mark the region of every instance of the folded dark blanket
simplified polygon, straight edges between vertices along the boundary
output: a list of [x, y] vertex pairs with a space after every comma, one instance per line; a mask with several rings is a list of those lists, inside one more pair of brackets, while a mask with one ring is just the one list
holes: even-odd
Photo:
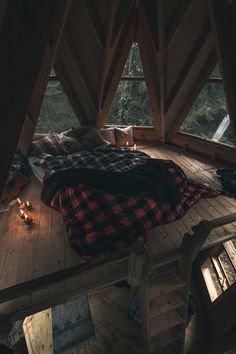
[[44, 182], [41, 198], [46, 205], [49, 205], [53, 197], [60, 188], [66, 186], [72, 186], [81, 182], [106, 193], [119, 194], [130, 196], [134, 196], [140, 193], [145, 193], [147, 196], [152, 197], [162, 202], [168, 202], [173, 204], [177, 204], [181, 198], [181, 194], [179, 191], [179, 186], [175, 173], [170, 173], [170, 170], [176, 171], [176, 165], [171, 161], [163, 163], [163, 160], [153, 159], [148, 159], [145, 163], [125, 172], [116, 172], [88, 169], [90, 168], [70, 169], [63, 171], [59, 171], [48, 178]]
[[236, 198], [236, 168], [229, 168], [225, 169], [221, 168], [223, 169], [219, 169], [216, 171], [220, 178], [223, 189], [223, 193], [228, 196]]

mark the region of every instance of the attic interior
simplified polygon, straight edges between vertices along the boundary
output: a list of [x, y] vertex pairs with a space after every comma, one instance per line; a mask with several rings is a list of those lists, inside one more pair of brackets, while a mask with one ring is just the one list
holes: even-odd
[[[236, 42], [235, 35], [236, 3], [231, 0], [56, 0], [5, 0], [0, 3], [1, 86], [2, 98], [0, 105], [0, 151], [1, 159], [0, 192], [3, 201], [16, 152], [27, 160], [29, 156], [37, 159], [35, 166], [44, 166], [45, 180], [41, 182], [32, 174], [18, 196], [23, 203], [28, 216], [19, 217], [20, 203], [12, 204], [7, 212], [0, 213], [1, 236], [0, 249], [0, 338], [7, 338], [17, 322], [24, 320], [25, 349], [30, 353], [50, 353], [59, 352], [85, 354], [104, 353], [209, 354], [234, 353], [236, 349], [236, 319], [234, 313], [236, 298], [236, 198], [222, 192], [222, 186], [216, 171], [224, 171], [235, 178], [228, 179], [224, 186], [235, 188], [236, 146]], [[132, 144], [125, 141], [116, 147], [108, 146], [91, 152], [91, 142], [87, 149], [74, 150], [73, 169], [68, 163], [70, 156], [62, 143], [68, 136], [57, 129], [36, 137], [37, 128], [41, 118], [41, 109], [52, 70], [54, 76], [60, 83], [78, 121], [79, 129], [88, 126], [95, 132], [110, 131], [122, 134], [128, 126], [132, 126]], [[123, 71], [133, 45], [138, 46], [143, 73], [135, 79], [145, 83], [150, 104], [150, 124], [138, 125], [127, 116], [127, 124], [121, 123], [119, 115], [110, 121], [110, 113], [120, 81], [133, 79]], [[227, 106], [215, 128], [213, 139], [208, 134], [206, 125], [201, 136], [183, 129], [186, 120], [207, 83], [222, 86]], [[54, 328], [53, 323], [64, 316], [67, 311], [71, 326]], [[71, 349], [65, 343], [65, 329], [71, 335], [78, 345]], [[81, 175], [70, 174], [66, 179], [60, 179], [65, 168], [79, 171]], [[219, 138], [230, 126], [230, 141], [219, 142]], [[102, 160], [121, 169], [96, 168]], [[79, 322], [88, 327], [72, 332]], [[155, 167], [155, 182], [148, 174]], [[3, 345], [10, 343], [5, 339], [0, 341]], [[216, 69], [220, 76], [212, 77]], [[45, 154], [36, 156], [35, 150]], [[222, 122], [227, 117], [227, 128]], [[115, 171], [123, 178], [118, 180]], [[50, 150], [43, 149], [50, 144]]]

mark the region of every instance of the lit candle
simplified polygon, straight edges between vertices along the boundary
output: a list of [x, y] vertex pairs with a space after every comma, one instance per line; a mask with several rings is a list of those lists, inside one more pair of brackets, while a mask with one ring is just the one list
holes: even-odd
[[23, 209], [25, 207], [25, 203], [24, 202], [19, 199], [21, 198], [17, 198], [17, 202], [20, 209]]
[[25, 219], [25, 215], [23, 214], [25, 214], [23, 210], [21, 208], [20, 211], [19, 216], [23, 219]]
[[32, 209], [32, 204], [28, 201], [26, 201], [26, 204], [27, 210], [31, 211]]
[[32, 217], [30, 217], [25, 211], [24, 216], [24, 220], [27, 225], [28, 225], [32, 224], [33, 220]]
[[135, 143], [133, 149], [135, 152], [137, 149], [137, 147]]
[[129, 145], [128, 140], [126, 143], [127, 148]]

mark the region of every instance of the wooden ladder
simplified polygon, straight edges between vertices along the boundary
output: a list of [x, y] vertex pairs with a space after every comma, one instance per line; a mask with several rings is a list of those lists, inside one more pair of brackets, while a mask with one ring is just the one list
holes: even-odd
[[140, 302], [142, 325], [143, 339], [145, 350], [145, 354], [184, 354], [185, 333], [188, 319], [188, 308], [191, 278], [191, 273], [192, 263], [201, 249], [211, 231], [215, 228], [236, 221], [236, 213], [210, 221], [203, 221], [192, 228], [193, 234], [185, 233], [180, 251], [180, 259], [168, 262], [163, 266], [156, 268], [156, 270], [151, 269], [147, 260], [145, 263], [140, 282]]

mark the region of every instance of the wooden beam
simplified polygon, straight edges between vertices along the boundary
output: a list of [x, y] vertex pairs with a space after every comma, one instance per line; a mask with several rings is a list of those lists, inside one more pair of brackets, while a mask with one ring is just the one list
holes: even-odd
[[96, 6], [93, 0], [84, 0], [83, 3], [84, 8], [87, 15], [92, 29], [100, 49], [103, 49], [105, 45], [105, 32], [103, 26], [101, 22], [97, 11]]
[[28, 2], [20, 2], [17, 0], [10, 0], [6, 6], [5, 15], [0, 31], [0, 44], [1, 48], [0, 65], [0, 75], [1, 79], [0, 86], [0, 90], [2, 93], [2, 99], [0, 103], [0, 157], [1, 163], [0, 186], [0, 196], [2, 194], [16, 147], [35, 83], [41, 66], [46, 48], [50, 44], [52, 25], [55, 21], [58, 21], [58, 4], [67, 0], [51, 1], [43, 0], [39, 2], [35, 0]]
[[111, 44], [113, 47], [115, 43], [119, 37], [122, 32], [125, 25], [127, 19], [129, 15], [131, 10], [133, 11], [134, 9], [135, 0], [129, 0], [127, 1], [121, 1], [114, 20], [113, 32], [112, 33]]
[[204, 27], [196, 41], [186, 61], [184, 66], [179, 75], [175, 83], [175, 84], [167, 98], [166, 110], [168, 110], [176, 96], [183, 83], [193, 64], [193, 63], [196, 59], [197, 55], [201, 49], [209, 34], [211, 30], [210, 22], [207, 22]]
[[166, 116], [165, 118], [166, 111], [166, 96], [167, 74], [167, 55], [166, 40], [165, 21], [166, 15], [165, 0], [160, 0], [158, 3], [158, 12], [159, 34], [159, 45], [160, 67], [160, 120], [161, 130], [160, 139], [162, 143], [165, 143], [166, 134], [165, 129]]
[[1, 26], [5, 15], [5, 12], [8, 0], [2, 0], [0, 3], [0, 28], [1, 30]]
[[58, 18], [52, 25], [51, 35], [50, 38], [50, 42], [46, 48], [41, 67], [33, 91], [30, 101], [28, 110], [25, 119], [17, 149], [21, 152], [24, 157], [28, 153], [28, 149], [32, 140], [36, 124], [37, 124], [38, 117], [44, 97], [50, 75], [62, 34], [69, 10], [71, 2], [71, 0], [58, 3]]
[[224, 163], [232, 166], [236, 166], [236, 158], [235, 160], [236, 152], [236, 148], [225, 145], [198, 137], [182, 132], [178, 132], [172, 135], [169, 143], [179, 146], [183, 147], [187, 151], [192, 151], [200, 155], [208, 158], [208, 160]]
[[233, 132], [235, 145], [236, 145], [236, 37], [235, 39], [236, 24], [235, 20], [236, 16], [236, 2], [228, 0], [208, 0], [212, 25], [215, 35], [218, 54], [219, 60], [221, 65], [223, 81], [225, 90], [227, 104], [230, 116], [231, 126]]
[[141, 8], [138, 19], [138, 26], [137, 39], [139, 47], [141, 59], [145, 76], [146, 82], [152, 110], [154, 128], [159, 131], [159, 136], [160, 134], [161, 125], [160, 118], [160, 89], [159, 76], [157, 68], [157, 53], [150, 34], [150, 28], [147, 22], [147, 18], [144, 14], [141, 6]]
[[111, 59], [111, 50], [110, 50], [112, 39], [112, 35], [115, 16], [116, 10], [116, 4], [115, 2], [111, 2], [110, 6], [110, 10], [109, 19], [106, 30], [105, 42], [105, 46], [102, 53], [102, 61], [100, 71], [98, 89], [98, 102], [97, 111], [95, 119], [96, 122], [100, 113], [102, 102], [104, 91], [105, 83], [107, 76]]
[[78, 119], [82, 125], [84, 125], [89, 124], [89, 123], [86, 118], [86, 113], [84, 110], [81, 102], [77, 97], [75, 88], [70, 79], [68, 71], [68, 67], [65, 66], [64, 61], [60, 56], [58, 56], [55, 63], [54, 68], [58, 76], [64, 90], [76, 114]]
[[143, 270], [143, 269], [147, 254], [144, 246], [136, 243], [132, 245], [130, 252], [128, 268], [128, 274], [127, 281], [129, 285], [134, 287], [139, 286]]
[[98, 118], [96, 123], [97, 127], [103, 127], [105, 123], [106, 119], [108, 113], [114, 96], [119, 83], [120, 78], [126, 61], [131, 47], [133, 42], [134, 36], [134, 26], [135, 12], [131, 11], [126, 21], [118, 42], [116, 48], [115, 52], [111, 61], [110, 66], [104, 86], [101, 108]]
[[73, 63], [73, 65], [80, 78], [80, 80], [85, 90], [87, 96], [93, 109], [96, 110], [97, 106], [97, 101], [92, 89], [89, 78], [87, 73], [83, 62], [81, 59], [79, 51], [74, 45], [74, 44], [71, 39], [70, 32], [65, 32], [62, 37], [61, 44], [63, 48], [66, 52], [68, 56], [70, 56], [71, 63]]
[[158, 16], [158, 10], [157, 12], [158, 3], [155, 1], [150, 1], [142, 0], [142, 4], [143, 12], [146, 17], [147, 22], [149, 27], [149, 31], [154, 45], [156, 51], [160, 50], [159, 49], [159, 19], [157, 22]]
[[181, 26], [181, 24], [184, 20], [184, 19], [187, 15], [188, 11], [190, 8], [193, 1], [194, 0], [182, 0], [178, 6], [176, 11], [173, 16], [168, 27], [166, 31], [166, 45], [167, 49], [171, 44], [178, 32]]
[[171, 137], [180, 127], [182, 123], [191, 109], [196, 99], [200, 93], [203, 87], [217, 63], [218, 62], [217, 55], [215, 48], [214, 48], [209, 55], [205, 64], [199, 74], [197, 79], [193, 84], [191, 88], [189, 88], [189, 93], [183, 105], [180, 110], [176, 113], [176, 117], [174, 121], [169, 125], [167, 133], [167, 141], [171, 141]]

